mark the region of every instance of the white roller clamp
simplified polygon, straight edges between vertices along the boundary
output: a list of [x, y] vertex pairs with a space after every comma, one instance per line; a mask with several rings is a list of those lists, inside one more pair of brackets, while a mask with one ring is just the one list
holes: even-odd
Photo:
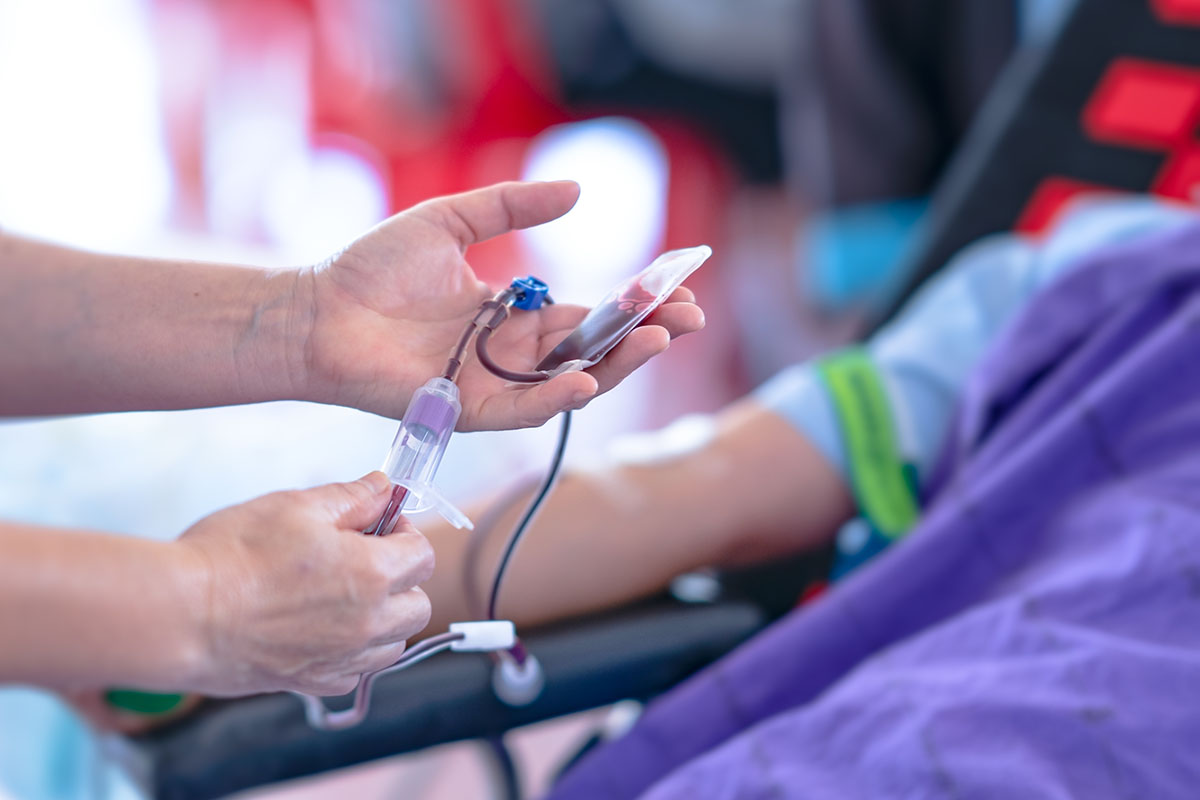
[[507, 620], [496, 620], [494, 621], [475, 621], [457, 622], [449, 624], [449, 633], [462, 633], [464, 638], [450, 643], [450, 650], [461, 652], [487, 652], [508, 649], [514, 646], [516, 639], [515, 628], [512, 622]]

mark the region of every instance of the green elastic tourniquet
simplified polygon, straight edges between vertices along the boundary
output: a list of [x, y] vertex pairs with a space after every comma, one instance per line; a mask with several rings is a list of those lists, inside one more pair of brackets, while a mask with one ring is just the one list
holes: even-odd
[[916, 523], [919, 515], [917, 500], [896, 441], [890, 407], [882, 382], [871, 359], [860, 349], [851, 349], [830, 356], [818, 363], [818, 372], [829, 391], [843, 436], [853, 493], [862, 514], [875, 530], [892, 539], [902, 536]]

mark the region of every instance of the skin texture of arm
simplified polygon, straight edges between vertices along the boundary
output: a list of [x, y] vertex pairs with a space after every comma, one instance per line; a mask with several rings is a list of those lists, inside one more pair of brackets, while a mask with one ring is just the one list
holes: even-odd
[[[523, 627], [615, 606], [662, 589], [678, 574], [701, 567], [747, 564], [809, 549], [829, 540], [853, 511], [852, 500], [840, 476], [791, 424], [751, 399], [744, 399], [717, 415], [717, 435], [701, 448], [650, 464], [616, 465], [599, 471], [566, 473], [514, 554], [500, 597], [497, 613]], [[463, 533], [443, 526], [425, 531], [437, 554], [438, 568], [424, 587], [431, 597], [434, 617], [424, 634], [438, 633], [453, 621], [473, 618], [462, 589], [462, 566], [467, 539]], [[505, 537], [524, 505], [523, 501], [501, 519], [486, 543], [475, 580], [486, 592]]]
[[185, 681], [199, 670], [203, 648], [196, 631], [201, 628], [204, 572], [174, 544], [81, 531], [1, 523], [0, 534], [0, 642], [0, 681], [66, 688], [92, 681], [166, 688], [175, 678]]
[[340, 695], [355, 687], [360, 673], [393, 664], [403, 651], [406, 639], [427, 624], [430, 601], [419, 587], [433, 571], [433, 553], [425, 539], [409, 526], [386, 538], [360, 535], [387, 504], [391, 483], [378, 471], [355, 482], [270, 494], [203, 518], [174, 542], [157, 542], [86, 531], [51, 529], [8, 523], [0, 526], [0, 683], [19, 682], [66, 690], [118, 685], [172, 691], [188, 689], [222, 696], [288, 689]]
[[168, 409], [254, 402], [294, 396], [303, 382], [304, 365], [290, 342], [299, 334], [290, 312], [300, 273], [220, 265], [102, 255], [0, 234], [0, 335], [17, 346], [0, 347], [0, 371], [5, 385], [0, 394], [0, 414], [12, 416], [148, 409]]

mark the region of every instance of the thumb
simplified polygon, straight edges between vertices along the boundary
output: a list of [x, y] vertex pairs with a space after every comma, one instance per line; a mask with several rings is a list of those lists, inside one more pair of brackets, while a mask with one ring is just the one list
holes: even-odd
[[385, 474], [379, 471], [375, 471], [356, 481], [343, 483], [333, 483], [307, 490], [302, 493], [315, 510], [324, 515], [331, 522], [341, 527], [360, 531], [375, 522], [386, 506], [391, 492], [391, 483]]
[[579, 185], [572, 181], [548, 182], [507, 182], [464, 193], [434, 199], [416, 206], [413, 210], [441, 227], [453, 236], [461, 249], [512, 230], [531, 227], [559, 218], [573, 207], [579, 196]]

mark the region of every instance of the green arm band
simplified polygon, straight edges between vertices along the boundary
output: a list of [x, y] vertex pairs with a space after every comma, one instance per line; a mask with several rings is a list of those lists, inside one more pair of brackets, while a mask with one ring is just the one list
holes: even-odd
[[905, 534], [917, 522], [919, 511], [915, 490], [897, 446], [890, 406], [880, 377], [871, 359], [858, 349], [850, 349], [826, 358], [817, 365], [818, 372], [829, 391], [845, 444], [852, 491], [861, 512], [876, 530], [893, 539]]

